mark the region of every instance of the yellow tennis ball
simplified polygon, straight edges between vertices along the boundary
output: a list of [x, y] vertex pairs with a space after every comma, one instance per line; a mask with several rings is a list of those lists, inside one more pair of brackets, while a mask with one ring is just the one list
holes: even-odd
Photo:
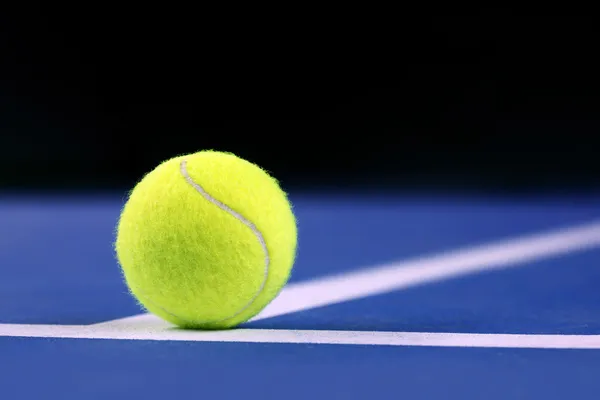
[[196, 329], [218, 329], [231, 328], [252, 318], [276, 297], [289, 278], [295, 258], [297, 242], [296, 220], [287, 197], [276, 180], [258, 166], [232, 154], [213, 151], [202, 151], [197, 153], [173, 158], [164, 162], [149, 173], [134, 187], [123, 209], [118, 223], [115, 249], [126, 282], [131, 292], [148, 311], [180, 327]]

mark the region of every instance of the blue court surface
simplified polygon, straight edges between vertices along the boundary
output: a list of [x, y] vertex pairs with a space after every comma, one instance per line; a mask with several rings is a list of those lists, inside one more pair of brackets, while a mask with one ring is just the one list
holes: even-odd
[[181, 331], [142, 311], [128, 293], [112, 250], [115, 225], [125, 198], [117, 196], [38, 197], [0, 195], [0, 399], [262, 399], [459, 399], [597, 399], [600, 395], [600, 197], [530, 197], [525, 199], [460, 197], [291, 195], [299, 223], [299, 253], [293, 276], [284, 291], [261, 315], [237, 329], [219, 332]]

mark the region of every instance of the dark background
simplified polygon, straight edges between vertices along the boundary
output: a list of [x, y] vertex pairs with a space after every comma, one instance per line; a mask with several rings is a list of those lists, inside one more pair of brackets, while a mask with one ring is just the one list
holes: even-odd
[[358, 12], [351, 16], [335, 12], [327, 16], [314, 10], [307, 12], [316, 19], [300, 16], [298, 10], [240, 10], [236, 13], [162, 8], [94, 8], [90, 6], [45, 9], [31, 5], [25, 10], [0, 16], [0, 189], [122, 190], [131, 187], [140, 176], [168, 157], [209, 148], [232, 152], [264, 166], [289, 188], [324, 189], [450, 190], [486, 192], [595, 191], [600, 175], [598, 101], [600, 97], [598, 50], [593, 18], [582, 16], [518, 16], [505, 10], [485, 10], [460, 16], [433, 16], [426, 13], [390, 14], [383, 9], [373, 18]]

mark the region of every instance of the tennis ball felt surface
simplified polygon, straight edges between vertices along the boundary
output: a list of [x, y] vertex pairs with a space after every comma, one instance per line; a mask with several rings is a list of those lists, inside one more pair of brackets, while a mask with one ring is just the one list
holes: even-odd
[[253, 317], [274, 299], [288, 280], [295, 258], [297, 242], [297, 229], [295, 217], [287, 197], [276, 180], [259, 167], [232, 154], [210, 151], [201, 152], [173, 158], [162, 163], [141, 179], [131, 192], [118, 223], [115, 249], [126, 282], [131, 292], [148, 311], [180, 327], [196, 329], [221, 329], [234, 327]]

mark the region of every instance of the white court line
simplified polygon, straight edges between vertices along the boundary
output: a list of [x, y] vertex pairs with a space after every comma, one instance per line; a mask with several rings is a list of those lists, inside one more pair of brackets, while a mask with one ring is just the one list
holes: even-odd
[[[275, 300], [251, 321], [274, 317], [380, 294], [437, 281], [488, 271], [506, 269], [519, 266], [529, 262], [600, 246], [600, 222], [593, 223], [495, 242], [487, 244], [407, 261], [401, 261], [338, 275], [324, 277], [288, 285]], [[135, 316], [97, 324], [97, 326], [108, 326], [129, 325], [153, 320], [153, 316], [143, 314]]]
[[237, 329], [225, 331], [187, 331], [168, 328], [153, 329], [128, 329], [100, 328], [96, 326], [20, 325], [0, 324], [0, 337], [55, 338], [169, 341], [210, 342], [316, 344], [406, 346], [435, 347], [490, 348], [569, 349], [600, 349], [600, 335], [541, 335], [495, 334], [446, 333], [410, 332], [333, 331], [301, 330]]
[[[335, 276], [289, 285], [276, 300], [255, 319], [262, 319], [383, 293], [426, 283], [479, 272], [504, 269], [540, 259], [600, 246], [600, 222], [591, 224], [508, 240], [424, 258], [395, 263]], [[146, 314], [99, 324], [82, 326], [0, 324], [0, 337], [19, 337], [180, 341], [219, 342], [335, 344], [358, 345], [524, 348], [577, 349], [600, 349], [600, 335], [543, 335], [394, 332], [296, 330], [240, 329], [212, 332], [187, 331], [175, 329], [163, 321], [151, 315]]]

